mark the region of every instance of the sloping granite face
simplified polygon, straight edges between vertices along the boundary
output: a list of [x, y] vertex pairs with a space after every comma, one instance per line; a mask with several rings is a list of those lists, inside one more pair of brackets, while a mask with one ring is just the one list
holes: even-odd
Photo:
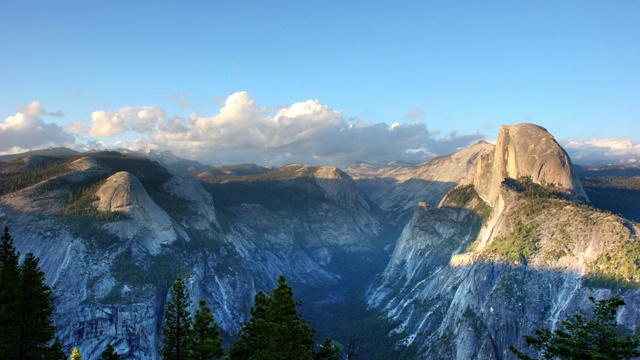
[[107, 224], [106, 229], [124, 239], [133, 239], [147, 251], [151, 254], [158, 254], [161, 243], [170, 243], [176, 240], [178, 236], [173, 226], [171, 217], [152, 200], [138, 178], [127, 172], [123, 171], [115, 174], [108, 178], [95, 194], [99, 199], [95, 204], [98, 211], [105, 211], [120, 212], [127, 215], [127, 220]]
[[533, 182], [545, 186], [552, 185], [559, 189], [563, 190], [577, 198], [588, 199], [578, 179], [573, 173], [571, 161], [565, 150], [556, 142], [555, 138], [542, 127], [532, 124], [523, 123], [511, 126], [501, 126], [497, 142], [493, 154], [482, 156], [479, 162], [474, 183], [476, 189], [481, 197], [492, 206], [496, 205], [499, 194], [501, 182], [506, 178], [517, 179], [521, 177], [530, 177]]

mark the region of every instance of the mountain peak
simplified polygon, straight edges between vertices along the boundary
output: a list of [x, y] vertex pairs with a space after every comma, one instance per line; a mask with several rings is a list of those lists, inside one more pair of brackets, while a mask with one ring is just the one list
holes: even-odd
[[530, 177], [533, 182], [544, 186], [552, 185], [577, 197], [587, 198], [578, 179], [573, 172], [571, 161], [565, 150], [558, 144], [553, 136], [544, 128], [535, 124], [522, 123], [510, 126], [501, 125], [494, 152], [484, 156], [479, 160], [475, 185], [480, 196], [491, 205], [495, 205], [499, 195], [500, 186], [503, 180], [507, 178], [517, 179], [521, 177]]

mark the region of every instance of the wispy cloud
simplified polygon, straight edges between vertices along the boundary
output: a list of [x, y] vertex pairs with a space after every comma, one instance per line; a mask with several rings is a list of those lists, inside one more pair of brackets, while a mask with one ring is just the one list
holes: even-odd
[[81, 97], [85, 95], [88, 91], [88, 89], [87, 88], [83, 88], [75, 92], [70, 94], [71, 97]]
[[424, 119], [425, 115], [425, 112], [418, 107], [413, 107], [410, 112], [406, 114], [404, 118], [407, 119], [416, 120], [420, 120]]
[[191, 107], [191, 103], [187, 100], [187, 94], [183, 92], [173, 94], [172, 97], [180, 107], [185, 108]]

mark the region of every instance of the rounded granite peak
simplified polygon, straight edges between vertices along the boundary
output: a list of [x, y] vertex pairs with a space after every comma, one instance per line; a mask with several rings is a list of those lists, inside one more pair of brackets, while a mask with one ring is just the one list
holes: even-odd
[[100, 187], [96, 193], [98, 199], [94, 204], [98, 211], [112, 211], [126, 214], [127, 219], [109, 223], [105, 225], [108, 230], [123, 239], [132, 239], [152, 254], [158, 254], [161, 243], [170, 243], [176, 240], [177, 235], [172, 226], [172, 221], [168, 214], [153, 201], [140, 181], [135, 175], [125, 171], [121, 171], [110, 176]]
[[509, 126], [505, 125], [500, 126], [500, 130], [493, 154], [482, 157], [478, 164], [477, 175], [474, 182], [476, 188], [480, 196], [491, 205], [495, 204], [498, 198], [502, 181], [507, 178], [517, 179], [521, 177], [529, 177], [533, 182], [544, 186], [551, 185], [568, 192], [577, 197], [587, 198], [578, 179], [573, 173], [571, 161], [565, 150], [558, 144], [553, 136], [543, 127], [527, 122]]

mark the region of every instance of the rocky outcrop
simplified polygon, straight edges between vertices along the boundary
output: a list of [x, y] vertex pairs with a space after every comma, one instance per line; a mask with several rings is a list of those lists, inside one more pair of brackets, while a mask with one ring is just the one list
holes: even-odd
[[570, 159], [565, 151], [545, 129], [536, 125], [523, 123], [511, 126], [501, 126], [494, 152], [483, 156], [478, 163], [474, 184], [480, 196], [493, 207], [497, 204], [501, 183], [506, 178], [517, 179], [521, 177], [529, 177], [535, 183], [545, 186], [553, 186], [578, 198], [587, 199], [586, 195], [573, 171]]
[[96, 193], [97, 199], [95, 206], [99, 212], [116, 212], [124, 214], [127, 218], [123, 220], [106, 224], [105, 227], [111, 232], [123, 239], [132, 240], [151, 254], [157, 254], [160, 250], [161, 243], [171, 243], [177, 239], [178, 235], [174, 229], [171, 217], [150, 198], [146, 190], [135, 176], [127, 172], [118, 172], [107, 179]]

